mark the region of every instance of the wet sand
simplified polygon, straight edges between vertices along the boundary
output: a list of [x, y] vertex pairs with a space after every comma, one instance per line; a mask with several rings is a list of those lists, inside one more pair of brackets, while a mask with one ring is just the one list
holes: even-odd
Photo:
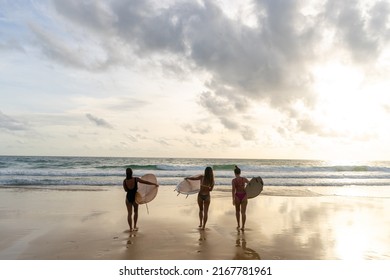
[[237, 259], [298, 260], [365, 260], [369, 259], [390, 260], [390, 216], [390, 200], [386, 198], [374, 198], [341, 196], [305, 195], [278, 196], [271, 190], [248, 202], [247, 223], [245, 232], [236, 230], [235, 212], [229, 192], [215, 191], [212, 196], [208, 223], [204, 232], [198, 229], [198, 211], [195, 194], [187, 198], [183, 195], [177, 196], [172, 187], [160, 187], [157, 198], [148, 205], [148, 212], [145, 205], [140, 206], [138, 232], [129, 232], [126, 219], [125, 196], [122, 188], [107, 188], [102, 191], [72, 191], [21, 189], [0, 189], [0, 260], [50, 260], [54, 259], [67, 260], [122, 260], [126, 259], [145, 260], [226, 260]]

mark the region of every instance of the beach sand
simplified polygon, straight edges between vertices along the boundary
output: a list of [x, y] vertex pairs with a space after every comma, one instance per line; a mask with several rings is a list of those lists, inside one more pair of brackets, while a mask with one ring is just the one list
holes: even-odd
[[230, 191], [213, 191], [208, 221], [205, 232], [198, 229], [198, 210], [196, 202], [196, 195], [186, 197], [182, 195], [177, 196], [172, 187], [160, 187], [157, 198], [146, 206], [140, 205], [138, 231], [129, 233], [126, 217], [125, 194], [121, 188], [109, 188], [99, 191], [77, 191], [5, 188], [0, 189], [0, 260], [54, 260], [122, 260], [126, 259], [147, 260], [227, 260], [238, 259], [299, 260], [342, 260], [390, 259], [390, 204], [388, 198], [377, 198], [315, 195], [285, 196], [272, 195], [272, 189], [267, 189], [259, 197], [250, 200], [248, 205], [246, 231], [236, 231], [235, 212], [231, 202]]

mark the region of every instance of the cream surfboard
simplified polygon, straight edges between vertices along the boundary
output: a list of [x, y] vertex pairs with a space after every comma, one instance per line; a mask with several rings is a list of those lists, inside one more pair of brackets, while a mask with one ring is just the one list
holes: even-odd
[[263, 181], [261, 177], [255, 177], [251, 179], [247, 185], [245, 190], [247, 195], [248, 200], [257, 196], [262, 192], [263, 188]]
[[[156, 196], [159, 188], [154, 185], [152, 185], [144, 184], [139, 182], [138, 185], [138, 189], [135, 198], [136, 203], [139, 204], [143, 204], [148, 203], [153, 200]], [[145, 174], [145, 175], [141, 177], [141, 179], [149, 182], [157, 184], [157, 178], [152, 174]]]
[[[178, 193], [179, 194], [190, 195], [198, 193], [200, 189], [200, 180], [190, 180], [186, 179], [182, 181], [176, 186], [175, 192], [176, 190]], [[191, 176], [193, 177], [197, 177], [200, 175], [195, 175], [197, 176]]]

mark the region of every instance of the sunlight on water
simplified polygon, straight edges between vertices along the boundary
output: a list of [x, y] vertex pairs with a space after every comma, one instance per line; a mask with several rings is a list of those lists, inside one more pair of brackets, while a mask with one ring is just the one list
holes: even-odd
[[375, 209], [371, 210], [372, 212], [363, 211], [359, 208], [355, 208], [347, 212], [340, 212], [334, 217], [335, 225], [334, 229], [335, 251], [335, 255], [339, 258], [345, 260], [358, 260], [369, 259], [374, 256], [370, 256], [374, 253], [385, 256], [385, 249], [382, 245], [379, 237], [385, 233], [387, 229], [382, 222], [381, 215], [384, 212], [377, 213]]
[[355, 187], [351, 186], [349, 187], [345, 187], [338, 191], [340, 196], [341, 195], [348, 196], [369, 197], [388, 198], [390, 198], [390, 189], [386, 186], [365, 187]]
[[356, 188], [344, 187], [336, 190], [335, 194], [337, 195], [344, 196], [355, 196], [359, 197], [370, 196], [371, 194], [369, 190], [360, 188]]
[[363, 228], [349, 227], [351, 228], [342, 228], [337, 230], [336, 234], [336, 254], [340, 259], [347, 260], [360, 260], [364, 259], [365, 251], [369, 246], [369, 239], [365, 233]]

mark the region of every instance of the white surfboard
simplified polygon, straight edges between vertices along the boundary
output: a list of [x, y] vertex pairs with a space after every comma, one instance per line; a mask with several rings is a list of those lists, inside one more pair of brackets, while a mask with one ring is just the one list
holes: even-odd
[[261, 177], [255, 177], [250, 180], [245, 189], [247, 196], [248, 200], [249, 199], [256, 197], [262, 192], [263, 188], [263, 181]]
[[[153, 200], [156, 196], [159, 188], [154, 185], [152, 185], [144, 184], [139, 182], [138, 185], [138, 189], [135, 198], [136, 203], [139, 204], [143, 204], [148, 203]], [[141, 177], [141, 179], [150, 182], [157, 184], [157, 178], [152, 174], [145, 174], [145, 175]]]
[[[180, 194], [189, 195], [196, 194], [199, 192], [200, 188], [200, 180], [183, 180], [177, 185], [175, 191], [179, 192], [177, 193]], [[195, 175], [197, 176], [193, 176], [191, 177], [196, 177], [200, 175]]]

